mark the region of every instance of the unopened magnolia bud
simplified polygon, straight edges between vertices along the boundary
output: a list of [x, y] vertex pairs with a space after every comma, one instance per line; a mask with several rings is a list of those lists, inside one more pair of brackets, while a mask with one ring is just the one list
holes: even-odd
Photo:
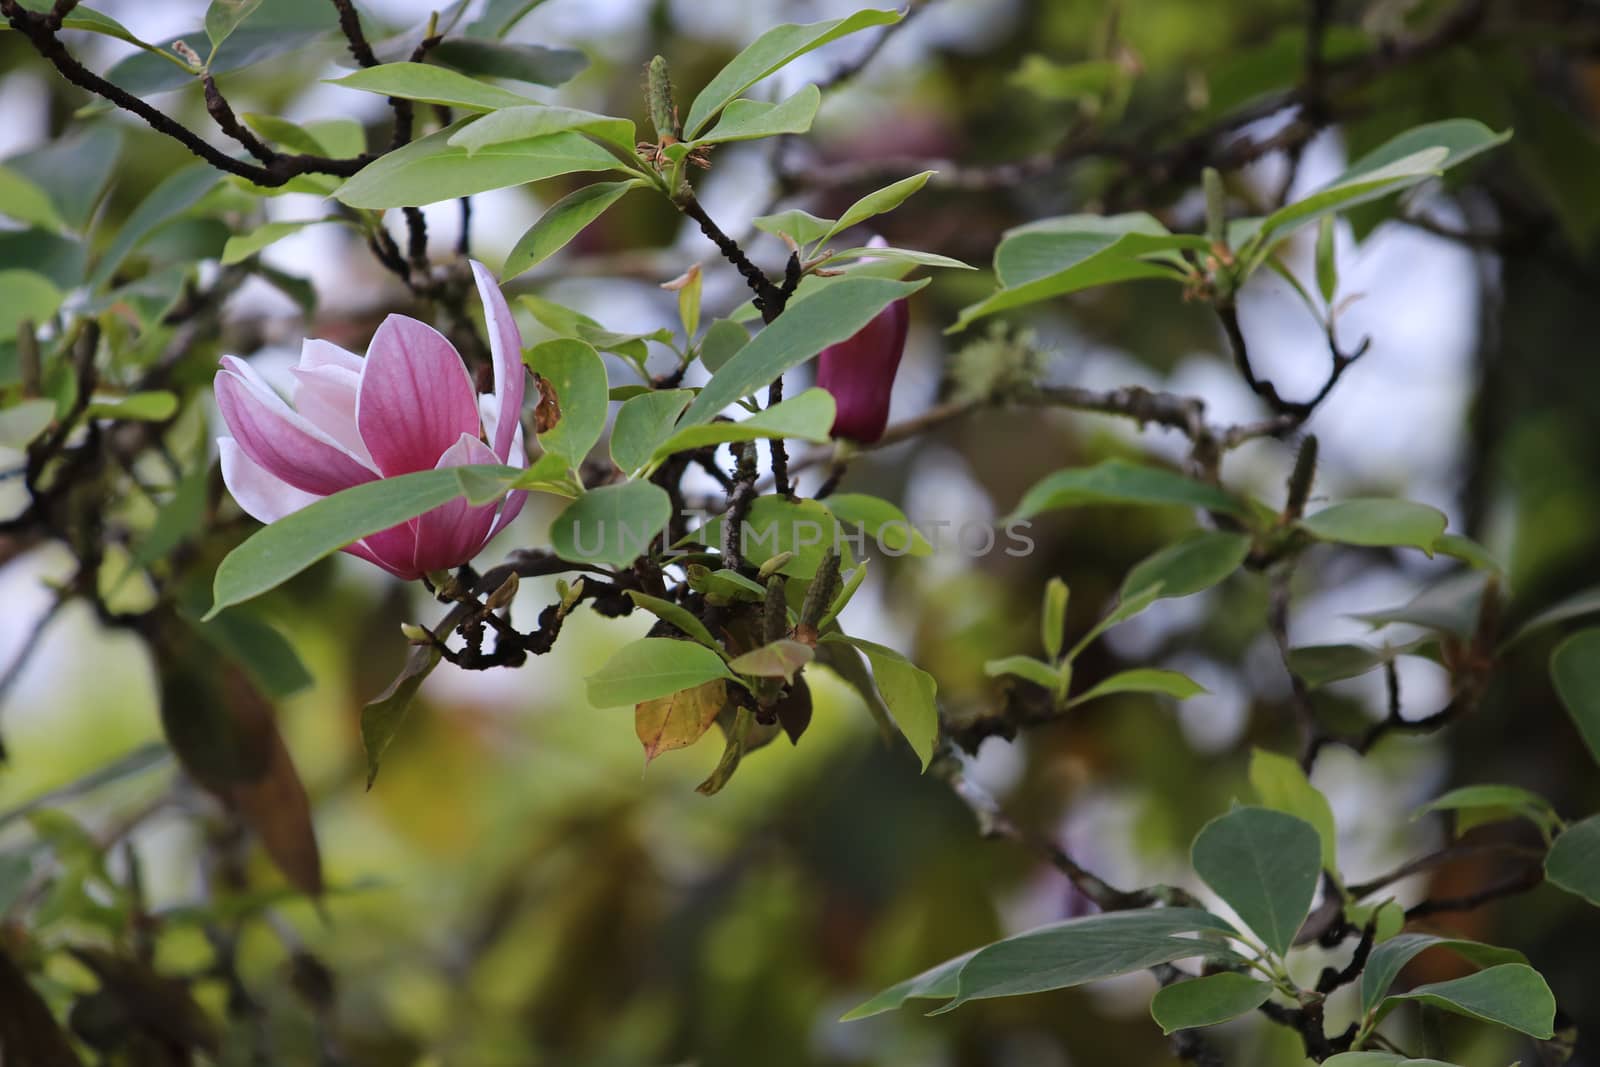
[[561, 590], [561, 614], [566, 615], [576, 605], [583, 595], [585, 587], [585, 580], [580, 577], [569, 588]]
[[400, 627], [402, 634], [409, 643], [416, 645], [423, 645], [432, 644], [434, 640], [433, 635], [424, 627], [418, 624], [407, 622], [403, 622]]
[[833, 601], [840, 587], [840, 554], [836, 548], [831, 548], [817, 570], [804, 598], [800, 615], [802, 624], [811, 629], [815, 629]]
[[763, 640], [768, 643], [780, 640], [786, 636], [789, 630], [787, 603], [785, 593], [785, 579], [780, 575], [774, 574], [768, 579], [763, 616]]
[[677, 113], [667, 62], [664, 57], [657, 55], [650, 62], [647, 68], [647, 101], [651, 118], [658, 140], [664, 144], [676, 143], [680, 138]]

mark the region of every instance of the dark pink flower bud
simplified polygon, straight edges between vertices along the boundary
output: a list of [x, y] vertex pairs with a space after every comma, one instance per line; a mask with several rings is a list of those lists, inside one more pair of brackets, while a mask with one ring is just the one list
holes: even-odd
[[905, 299], [894, 301], [852, 337], [823, 349], [818, 362], [817, 385], [831, 393], [836, 403], [836, 415], [832, 435], [864, 443], [876, 442], [883, 434], [887, 423], [893, 382], [906, 344], [909, 322], [909, 310]]

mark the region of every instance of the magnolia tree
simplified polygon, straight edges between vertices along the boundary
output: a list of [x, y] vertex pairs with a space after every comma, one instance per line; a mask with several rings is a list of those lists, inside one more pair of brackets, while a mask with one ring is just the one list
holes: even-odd
[[[1328, 752], [1373, 756], [1408, 734], [1432, 743], [1467, 716], [1562, 717], [1600, 758], [1600, 629], [1568, 631], [1600, 598], [1515, 602], [1497, 559], [1433, 507], [1399, 497], [1332, 495], [1318, 483], [1317, 415], [1369, 348], [1342, 328], [1341, 227], [1416, 216], [1421, 193], [1469, 183], [1515, 144], [1510, 129], [1426, 108], [1324, 181], [1266, 191], [1249, 164], [1278, 153], [1290, 160], [1396, 69], [1454, 54], [1493, 29], [1491, 5], [1469, 1], [1344, 27], [1328, 2], [1293, 23], [1282, 82], [1128, 135], [1139, 64], [1111, 32], [1102, 57], [1072, 64], [1034, 55], [1016, 80], [1075, 114], [1061, 142], [1039, 156], [987, 166], [872, 161], [843, 176], [801, 153], [818, 109], [918, 12], [864, 9], [820, 22], [771, 25], [720, 68], [674, 79], [656, 56], [624, 116], [543, 102], [529, 86], [559, 84], [583, 65], [574, 51], [514, 42], [530, 3], [455, 4], [418, 26], [385, 30], [349, 2], [212, 2], [192, 33], [148, 43], [107, 14], [64, 0], [2, 0], [8, 55], [68, 84], [82, 109], [46, 145], [0, 164], [0, 212], [13, 222], [0, 263], [0, 425], [15, 508], [0, 530], [0, 555], [21, 560], [53, 543], [75, 561], [0, 685], [12, 684], [58, 606], [78, 601], [141, 643], [158, 669], [165, 741], [0, 817], [8, 850], [0, 853], [0, 1059], [9, 1064], [173, 1063], [262, 1052], [262, 988], [287, 979], [238, 966], [238, 944], [299, 894], [340, 908], [323, 877], [310, 805], [272, 706], [311, 682], [294, 607], [273, 591], [342, 551], [373, 570], [367, 590], [413, 582], [434, 606], [386, 598], [380, 639], [405, 666], [359, 713], [368, 789], [432, 671], [515, 672], [536, 656], [581, 677], [592, 708], [630, 708], [647, 759], [712, 738], [722, 754], [697, 791], [738, 807], [740, 782], [807, 748], [816, 687], [833, 678], [859, 695], [826, 710], [874, 719], [883, 744], [971, 810], [971, 849], [1018, 848], [1071, 882], [1071, 917], [982, 943], [874, 994], [844, 1019], [966, 1006], [1148, 972], [1138, 994], [1179, 1059], [1235, 1063], [1239, 1016], [1292, 1033], [1298, 1058], [1345, 1067], [1419, 1062], [1418, 1013], [1466, 1016], [1484, 1064], [1565, 1062], [1575, 1039], [1534, 953], [1461, 935], [1451, 921], [1543, 884], [1600, 906], [1600, 818], [1492, 778], [1437, 792], [1422, 810], [1445, 814], [1453, 835], [1386, 871], [1347, 866], [1336, 809], [1312, 781]], [[1205, 689], [1165, 659], [1104, 652], [1104, 635], [1178, 599], [1248, 587], [1227, 625], [1264, 638], [1272, 722], [1242, 749], [1248, 779], [1203, 809], [1186, 858], [1151, 884], [1130, 883], [1011, 811], [972, 769], [977, 752], [1109, 709], [1187, 701]], [[941, 687], [952, 668], [852, 601], [883, 566], [911, 573], [937, 551], [988, 573], [1038, 550], [1037, 521], [1111, 506], [1113, 516], [1159, 511], [1164, 544], [1077, 596], [1060, 576], [1014, 590], [1038, 621], [983, 657], [981, 686]], [[1074, 411], [1121, 419], [1165, 448], [1068, 463], [1018, 491], [989, 487], [1003, 514], [915, 525], [900, 500], [851, 483], [886, 445], [937, 440], [982, 411], [1001, 411], [1025, 435]], [[1259, 414], [1218, 422], [1203, 395], [1065, 384], [1023, 322], [1081, 292], [1128, 286], [1152, 306], [1188, 304], [1202, 346], [1216, 336]], [[543, 294], [588, 228], [631, 198], [687, 219], [705, 241], [646, 261], [642, 274], [676, 295], [676, 316], [628, 333]], [[200, 898], [186, 913], [146, 902], [134, 832], [172, 796], [87, 828], [59, 804], [162, 761], [171, 748], [186, 817], [217, 829]], [[986, 197], [1086, 160], [1109, 166], [1099, 193], [1044, 197], [992, 244], [992, 268], [875, 236], [943, 186]], [[320, 337], [310, 313], [320, 293], [262, 258], [276, 241], [323, 223], [346, 228], [391, 276], [403, 310]], [[238, 109], [225, 80], [335, 43], [351, 66], [333, 85], [387, 100], [387, 128]], [[1308, 646], [1290, 629], [1296, 599], [1358, 566], [1406, 567], [1434, 559], [1410, 604], [1361, 604], [1371, 641]], [[1290, 287], [1323, 338], [1321, 384], [1301, 394], [1269, 381], [1237, 297], [1274, 279]], [[286, 376], [263, 375], [227, 309], [247, 280], [275, 285], [307, 310], [298, 362]], [[766, 214], [714, 219], [697, 191], [734, 142], [768, 141], [784, 181]], [[98, 205], [121, 188], [128, 124], [141, 123], [193, 154], [111, 225]], [[468, 245], [473, 196], [528, 185], [547, 206], [501, 261]], [[399, 1062], [345, 1048], [329, 968], [290, 933], [285, 942], [327, 1062]], [[914, 321], [948, 381], [944, 400], [890, 421], [890, 397]], [[1491, 699], [1502, 662], [1517, 648], [1543, 648], [1556, 695], [1515, 709]], [[615, 648], [597, 668], [566, 651], [563, 625], [590, 612], [619, 622]], [[835, 41], [844, 63], [818, 84], [774, 94], [770, 76]], [[1398, 884], [1470, 853], [1484, 860], [1446, 896], [1401, 893]], [[1432, 662], [1444, 678], [1438, 705], [1403, 699], [1399, 670], [1408, 657]], [[1243, 447], [1281, 456], [1289, 476], [1272, 492], [1230, 470]], [[1328, 686], [1371, 674], [1385, 698], [1365, 717]], [[285, 190], [318, 197], [315, 217], [265, 221], [265, 204]], [[442, 248], [421, 207], [458, 202], [461, 240]], [[136, 49], [103, 73], [81, 59], [95, 34]], [[1436, 949], [1463, 962], [1420, 983], [1407, 965]], [[165, 939], [199, 926], [206, 950], [169, 958]], [[253, 838], [293, 889], [243, 864]], [[206, 116], [152, 99], [193, 87]], [[625, 719], [594, 716], [587, 729], [626, 732]], [[513, 521], [536, 500], [549, 525]], [[530, 615], [527, 581], [550, 593]]]

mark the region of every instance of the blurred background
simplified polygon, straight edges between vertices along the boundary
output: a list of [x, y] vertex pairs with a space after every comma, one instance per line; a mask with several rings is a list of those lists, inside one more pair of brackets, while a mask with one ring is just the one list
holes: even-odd
[[[158, 966], [188, 974], [213, 956], [205, 925], [219, 914], [253, 914], [233, 950], [254, 1007], [228, 1027], [224, 1063], [1071, 1067], [1175, 1063], [1147, 1012], [1150, 975], [923, 1017], [913, 1008], [851, 1024], [836, 1019], [878, 989], [995, 937], [1082, 911], [1068, 881], [1010, 843], [981, 841], [969, 813], [904, 750], [885, 748], [855, 694], [819, 671], [811, 732], [755, 753], [717, 797], [693, 792], [721, 752], [714, 738], [645, 766], [628, 714], [588, 707], [581, 679], [649, 622], [576, 614], [554, 653], [515, 671], [434, 673], [367, 792], [358, 712], [401, 668], [401, 621], [434, 622], [442, 608], [343, 556], [273, 594], [266, 609], [309, 666], [315, 685], [279, 703], [279, 722], [311, 797], [329, 890], [319, 906], [288, 891], [265, 857], [250, 851], [240, 885], [215, 885], [203, 858], [231, 829], [159, 754], [158, 680], [142, 644], [69, 604], [0, 699], [0, 813], [129, 756], [117, 780], [49, 802], [105, 841], [114, 879], [136, 870], [160, 927]], [[1317, 187], [1360, 153], [1415, 123], [1463, 115], [1517, 134], [1453, 182], [1339, 225], [1340, 339], [1373, 343], [1309, 426], [1323, 444], [1318, 496], [1407, 495], [1439, 507], [1508, 567], [1512, 621], [1600, 580], [1600, 396], [1594, 238], [1600, 230], [1600, 11], [1588, 3], [1372, 0], [1331, 4], [1330, 54], [1378, 53], [1467, 7], [1481, 8], [1474, 33], [1363, 83], [1303, 151], [1266, 153], [1237, 174], [1234, 196], [1263, 205]], [[1050, 214], [1142, 208], [1194, 230], [1204, 211], [1194, 174], [1141, 172], [1108, 158], [1050, 159], [1065, 133], [1090, 120], [1126, 139], [1174, 141], [1301, 77], [1308, 6], [1293, 0], [927, 0], [857, 74], [830, 91], [809, 139], [719, 149], [700, 198], [771, 269], [785, 253], [747, 220], [791, 204], [829, 216], [877, 184], [932, 166], [943, 174], [881, 225], [890, 242], [986, 264], [1003, 229]], [[1243, 572], [1216, 590], [1160, 605], [1112, 634], [1079, 670], [1169, 665], [1211, 690], [1181, 704], [1139, 695], [1102, 701], [1015, 742], [986, 741], [974, 771], [1018, 823], [1052, 836], [1113, 884], [1191, 883], [1186, 848], [1197, 828], [1242, 796], [1250, 748], [1294, 751], [1288, 684], [1264, 627], [1265, 581]], [[905, 651], [936, 674], [947, 710], [979, 710], [1000, 699], [983, 661], [1036, 648], [1039, 589], [1054, 574], [1070, 583], [1075, 631], [1096, 618], [1133, 564], [1193, 523], [1168, 511], [1100, 508], [1039, 519], [1029, 557], [880, 559], [845, 626]], [[1313, 776], [1335, 805], [1347, 879], [1372, 878], [1443, 842], [1446, 825], [1411, 811], [1449, 786], [1491, 780], [1533, 787], [1571, 817], [1600, 808], [1600, 779], [1548, 686], [1549, 636], [1515, 648], [1480, 713], [1433, 738], [1391, 738], [1365, 759], [1330, 749]], [[845, 487], [898, 499], [914, 521], [1003, 516], [1043, 474], [1119, 454], [1181, 458], [1183, 440], [1089, 414], [987, 413], [857, 462]], [[640, 71], [653, 54], [667, 56], [683, 100], [768, 26], [838, 16], [863, 5], [806, 0], [547, 0], [518, 25], [511, 39], [582, 49], [591, 65], [545, 100], [644, 119]], [[1099, 388], [1137, 383], [1200, 396], [1223, 424], [1267, 414], [1230, 367], [1212, 316], [1168, 287], [1135, 282], [1013, 316], [1047, 358], [1048, 379]], [[657, 287], [698, 261], [708, 269], [707, 306], [725, 312], [745, 296], [704, 238], [656, 199], [632, 198], [512, 287], [581, 308], [612, 330], [649, 330], [673, 320], [675, 296]], [[264, 260], [316, 287], [316, 315], [255, 281], [231, 299], [219, 350], [245, 355], [280, 382], [308, 334], [360, 349], [381, 317], [410, 299], [349, 230], [324, 225], [274, 244]], [[1433, 925], [1525, 950], [1580, 1028], [1574, 1064], [1600, 1064], [1600, 914], [1550, 887]], [[1400, 605], [1451, 574], [1444, 561], [1350, 550], [1310, 555], [1290, 620], [1296, 645], [1366, 637], [1358, 613]], [[384, 100], [322, 83], [349, 61], [333, 36], [222, 81], [236, 108], [304, 120], [354, 115], [383, 137]], [[1261, 271], [1240, 303], [1259, 369], [1291, 397], [1313, 392], [1327, 370], [1323, 333], [1283, 282]], [[59, 135], [85, 101], [10, 33], [0, 35], [0, 159], [27, 155]], [[990, 282], [944, 275], [919, 297], [891, 418], [912, 417], [945, 395], [956, 351], [984, 335], [940, 333]], [[0, 568], [0, 664], [23, 650], [69, 561], [34, 550]], [[125, 138], [101, 234], [187, 156], [125, 115], [100, 115]], [[474, 198], [472, 253], [495, 267], [542, 209], [572, 187], [559, 181]], [[1475, 1067], [1499, 1067], [1526, 1053], [1500, 1033], [1430, 1012], [1406, 1020], [1408, 1047]], [[1113, 102], [1040, 85], [1031, 58], [1114, 63], [1128, 89]], [[1229, 457], [1227, 482], [1278, 500], [1293, 445], [1260, 440]], [[1296, 1038], [1253, 1017], [1223, 1031], [1230, 1063], [1300, 1064]], [[195, 30], [204, 2], [99, 4], [147, 41]], [[870, 32], [819, 49], [756, 90], [775, 97], [855, 63], [875, 44]], [[1471, 860], [1398, 883], [1402, 903], [1471, 889], [1495, 872]], [[1383, 712], [1380, 675], [1332, 686], [1324, 710], [1353, 722]], [[1426, 714], [1448, 698], [1441, 669], [1406, 659], [1401, 679], [1408, 715]], [[484, 556], [544, 543], [554, 499], [536, 500]], [[398, 34], [427, 20], [428, 3], [371, 0], [365, 16]], [[453, 254], [461, 215], [451, 202], [427, 210], [435, 258]], [[132, 48], [80, 33], [75, 52], [101, 71]], [[266, 201], [268, 219], [315, 218], [317, 199], [294, 193]], [[194, 88], [158, 98], [195, 128], [210, 128]], [[239, 991], [218, 980], [196, 988], [220, 1015]], [[527, 581], [524, 618], [552, 597], [553, 584]], [[1290, 116], [1267, 113], [1242, 135], [1269, 138]], [[40, 830], [0, 822], [0, 849]], [[33, 923], [84, 923], [69, 903]], [[22, 889], [0, 872], [0, 916]], [[64, 991], [83, 980], [68, 961], [53, 975]], [[20, 506], [19, 486], [0, 483], [0, 510]], [[1309, 277], [1311, 238], [1288, 258]], [[1419, 978], [1453, 974], [1430, 957]]]

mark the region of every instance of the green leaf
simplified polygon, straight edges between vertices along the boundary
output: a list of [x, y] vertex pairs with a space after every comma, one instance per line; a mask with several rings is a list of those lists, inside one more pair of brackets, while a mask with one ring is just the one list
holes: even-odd
[[[1195, 908], [1164, 908], [1104, 913], [1058, 923], [990, 944], [972, 955], [957, 971], [955, 998], [932, 1014], [941, 1014], [973, 999], [1020, 995], [1072, 987], [1182, 959], [1203, 956], [1229, 957], [1231, 953], [1217, 935], [1233, 934], [1232, 927], [1220, 918]], [[1209, 935], [1200, 939], [1181, 935], [1194, 933]]]
[[570, 561], [624, 566], [649, 551], [652, 541], [666, 526], [671, 517], [671, 501], [664, 489], [649, 482], [630, 481], [602, 487], [583, 493], [551, 521], [550, 534], [552, 546], [561, 557]]
[[859, 246], [828, 255], [819, 265], [824, 266], [855, 260], [892, 260], [914, 265], [953, 269], [974, 270], [971, 265], [951, 257], [922, 251], [887, 247]]
[[460, 476], [464, 471], [504, 477], [507, 484], [523, 472], [511, 467], [488, 466], [448, 468], [418, 472], [358, 485], [322, 499], [259, 530], [224, 558], [213, 581], [213, 605], [206, 618], [213, 618], [224, 609], [274, 588], [347, 544], [404, 522], [467, 493]]
[[601, 669], [587, 678], [588, 701], [596, 708], [632, 705], [670, 695], [716, 679], [734, 677], [719, 654], [700, 644], [667, 638], [643, 638], [620, 648]]
[[1121, 587], [1124, 595], [1159, 582], [1162, 587], [1161, 598], [1169, 598], [1188, 596], [1212, 587], [1236, 572], [1243, 564], [1251, 548], [1251, 539], [1243, 534], [1206, 530], [1197, 532], [1179, 542], [1158, 551], [1139, 563], [1128, 573]]
[[260, 6], [262, 0], [211, 0], [204, 17], [204, 29], [214, 52], [234, 31], [246, 19]]
[[741, 600], [749, 602], [762, 602], [766, 594], [765, 588], [753, 580], [731, 569], [720, 569], [714, 572], [701, 565], [690, 564], [687, 576], [691, 588], [707, 596], [729, 602]]
[[673, 454], [723, 443], [768, 438], [791, 438], [826, 444], [835, 418], [835, 402], [832, 395], [823, 389], [812, 388], [738, 422], [718, 422], [694, 425], [686, 416], [678, 430], [656, 447], [651, 458], [656, 464]]
[[[337, 28], [337, 16], [332, 6], [308, 0], [275, 0], [257, 9], [247, 23], [237, 27], [219, 47], [215, 48], [204, 66], [217, 77], [304, 48]], [[118, 60], [105, 75], [108, 80], [136, 96], [148, 96], [164, 92], [198, 86], [198, 80], [187, 62], [179, 62], [173, 48], [179, 40], [192, 43], [204, 36], [204, 28], [199, 26], [146, 47], [150, 50]]]
[[1382, 498], [1366, 498], [1346, 501], [1332, 506], [1302, 520], [1299, 525], [1307, 532], [1320, 540], [1359, 546], [1380, 547], [1416, 547], [1431, 556], [1438, 538], [1443, 534], [1447, 523], [1446, 515], [1434, 508], [1406, 500]]
[[32, 321], [36, 327], [49, 321], [60, 307], [65, 297], [48, 278], [29, 270], [9, 269], [0, 271], [0, 339], [13, 342], [23, 321]]
[[850, 206], [821, 238], [818, 243], [823, 244], [836, 235], [877, 216], [893, 210], [922, 188], [936, 171], [928, 170], [902, 179], [862, 197]]
[[108, 281], [133, 249], [156, 228], [178, 216], [196, 204], [221, 181], [221, 174], [207, 164], [196, 163], [174, 171], [150, 193], [117, 229], [116, 236], [89, 278], [90, 288], [98, 288]]
[[631, 397], [622, 404], [613, 423], [610, 442], [610, 450], [613, 461], [624, 472], [631, 473], [644, 466], [659, 445], [672, 434], [676, 420], [695, 395], [692, 390], [676, 389], [672, 390], [653, 390]]
[[[49, 399], [29, 399], [0, 411], [0, 447], [21, 451], [47, 430], [55, 418], [56, 402]], [[4, 273], [0, 271], [0, 288], [5, 284]]]
[[1022, 655], [1014, 655], [986, 661], [984, 665], [984, 674], [990, 677], [1012, 675], [1034, 683], [1054, 693], [1059, 685], [1061, 678], [1060, 671], [1050, 663]]
[[8, 159], [5, 166], [47, 193], [57, 213], [70, 228], [82, 229], [89, 223], [111, 178], [116, 172], [121, 146], [121, 133], [114, 124], [95, 124], [78, 135], [53, 141], [34, 151]]
[[1179, 672], [1164, 669], [1140, 668], [1116, 673], [1069, 701], [1069, 707], [1114, 694], [1132, 692], [1161, 694], [1183, 699], [1207, 692], [1205, 688]]
[[1374, 948], [1362, 972], [1362, 1015], [1374, 1012], [1407, 963], [1430, 949], [1446, 949], [1479, 966], [1490, 966], [1499, 963], [1526, 963], [1526, 957], [1515, 950], [1454, 937], [1436, 937], [1432, 934], [1397, 934]]
[[895, 300], [907, 298], [928, 283], [904, 283], [876, 278], [844, 278], [808, 297], [790, 303], [782, 315], [768, 325], [714, 374], [683, 418], [683, 426], [709, 422], [725, 408], [769, 384], [786, 371], [815, 356], [827, 346], [851, 337]]
[[1302, 819], [1316, 830], [1320, 838], [1322, 868], [1326, 871], [1337, 873], [1337, 831], [1333, 812], [1326, 796], [1311, 783], [1305, 772], [1296, 761], [1288, 757], [1257, 748], [1252, 753], [1248, 776], [1262, 806]]
[[1067, 661], [1072, 661], [1092, 642], [1112, 627], [1134, 617], [1145, 610], [1161, 597], [1161, 586], [1157, 583], [1129, 596], [1120, 597], [1113, 610], [1093, 626], [1066, 654]]
[[1556, 840], [1545, 860], [1546, 877], [1551, 883], [1566, 891], [1582, 898], [1600, 908], [1600, 816], [1592, 816], [1566, 829]]
[[1516, 644], [1526, 637], [1539, 631], [1564, 622], [1590, 615], [1600, 614], [1600, 588], [1590, 588], [1566, 598], [1524, 622], [1505, 643], [1506, 647]]
[[361, 733], [367, 766], [367, 789], [371, 789], [376, 779], [381, 759], [403, 721], [420, 687], [442, 659], [438, 646], [430, 644], [411, 647], [405, 667], [382, 694], [364, 706], [361, 715]]
[[1065, 643], [1066, 616], [1070, 592], [1066, 582], [1059, 577], [1052, 576], [1046, 584], [1041, 615], [1041, 639], [1048, 658], [1053, 662], [1059, 658]]
[[1322, 843], [1317, 829], [1301, 818], [1259, 807], [1240, 807], [1207, 823], [1194, 841], [1191, 856], [1195, 871], [1239, 916], [1273, 953], [1281, 956], [1288, 951], [1311, 906], [1322, 868]]
[[1008, 520], [1015, 521], [1027, 519], [1049, 510], [1094, 504], [1178, 505], [1227, 513], [1243, 518], [1252, 517], [1248, 506], [1219, 489], [1161, 468], [1134, 464], [1121, 459], [1110, 459], [1091, 467], [1062, 470], [1046, 477], [1027, 491]]
[[103, 395], [95, 396], [87, 406], [86, 415], [91, 418], [102, 418], [118, 420], [160, 422], [172, 418], [178, 410], [178, 399], [175, 394], [161, 389], [118, 396]]
[[1550, 675], [1557, 692], [1593, 757], [1600, 762], [1600, 629], [1587, 629], [1573, 635], [1562, 642], [1550, 657]]
[[1101, 285], [1141, 278], [1177, 278], [1180, 270], [1163, 258], [1181, 250], [1207, 251], [1210, 245], [1203, 236], [1170, 234], [1160, 222], [1144, 212], [1112, 216], [1076, 215], [1044, 220], [1009, 231], [996, 249], [995, 270], [1002, 287], [987, 299], [963, 309], [947, 333], [960, 332], [974, 321], [988, 315]]
[[674, 626], [690, 638], [721, 654], [721, 646], [702, 621], [681, 605], [634, 590], [628, 590], [627, 594], [634, 603]]
[[1493, 784], [1480, 784], [1454, 789], [1418, 808], [1412, 815], [1413, 821], [1431, 812], [1455, 811], [1455, 828], [1458, 835], [1484, 824], [1520, 817], [1528, 819], [1548, 833], [1559, 825], [1559, 820], [1549, 802], [1533, 792], [1516, 786]]
[[927, 769], [938, 741], [937, 683], [931, 675], [917, 667], [899, 653], [883, 645], [834, 633], [823, 640], [848, 644], [864, 654], [871, 665], [876, 686], [896, 725], [917, 755], [923, 770]]
[[807, 85], [783, 102], [775, 104], [749, 100], [735, 100], [728, 105], [716, 125], [705, 135], [689, 143], [690, 147], [756, 139], [785, 134], [800, 134], [809, 131], [821, 101], [821, 93], [815, 85]]
[[755, 218], [752, 224], [761, 231], [778, 236], [786, 234], [803, 246], [816, 242], [835, 227], [836, 220], [820, 218], [798, 208], [779, 213]]
[[1467, 572], [1446, 578], [1431, 585], [1403, 605], [1378, 611], [1353, 613], [1352, 617], [1359, 619], [1376, 628], [1395, 623], [1403, 623], [1468, 638], [1476, 626], [1488, 577], [1480, 572]]
[[1179, 1030], [1215, 1025], [1254, 1010], [1268, 999], [1273, 989], [1272, 984], [1235, 972], [1223, 972], [1163, 986], [1156, 994], [1151, 1003], [1151, 1015], [1166, 1035]]
[[524, 361], [531, 370], [545, 379], [554, 389], [562, 415], [553, 427], [537, 437], [546, 452], [564, 457], [573, 468], [579, 466], [602, 435], [609, 410], [608, 382], [604, 363], [593, 347], [584, 341], [568, 338], [559, 338], [536, 345], [524, 353]]
[[1499, 1025], [1539, 1039], [1548, 1039], [1554, 1036], [1555, 999], [1544, 979], [1534, 969], [1523, 963], [1505, 963], [1456, 979], [1422, 985], [1408, 992], [1387, 997], [1379, 1013], [1401, 1000], [1416, 1001], [1467, 1017]]
[[[789, 553], [791, 558], [778, 569], [785, 576], [804, 579], [812, 579], [830, 548], [839, 548], [843, 567], [854, 566], [848, 543], [837, 526], [832, 514], [822, 502], [811, 500], [789, 500], [773, 494], [756, 498], [747, 511], [740, 533], [740, 553], [747, 563], [758, 566], [777, 556]], [[721, 545], [723, 518], [719, 516], [697, 530], [694, 536], [705, 544]]]
[[548, 86], [562, 85], [587, 67], [588, 59], [581, 51], [567, 48], [555, 48], [532, 44], [448, 37], [430, 50], [429, 59], [472, 75], [510, 79]]
[[900, 509], [888, 501], [866, 494], [843, 493], [831, 495], [822, 502], [846, 530], [845, 537], [853, 533], [863, 538], [871, 536], [885, 555], [923, 557], [933, 554], [933, 547], [909, 521]]
[[789, 683], [793, 682], [795, 674], [812, 661], [814, 654], [811, 647], [803, 643], [788, 639], [780, 639], [743, 654], [729, 661], [729, 668], [736, 673], [748, 676], [782, 678]]
[[54, 232], [63, 229], [65, 225], [48, 193], [36, 183], [10, 167], [0, 165], [0, 214], [24, 223], [35, 225]]
[[477, 18], [466, 26], [463, 32], [470, 36], [484, 38], [501, 38], [508, 32], [528, 13], [544, 0], [488, 0]]
[[[479, 112], [486, 112], [504, 108], [538, 107], [538, 101], [439, 66], [412, 62], [397, 62], [359, 69], [341, 78], [325, 79], [328, 83], [379, 95], [419, 101]], [[455, 144], [456, 130], [447, 141]]]
[[727, 319], [718, 319], [711, 323], [701, 341], [699, 356], [701, 362], [709, 372], [714, 373], [727, 364], [750, 340], [750, 333], [741, 323]]
[[309, 226], [325, 223], [349, 224], [347, 220], [334, 218], [269, 222], [246, 234], [230, 237], [224, 247], [221, 258], [222, 265], [230, 265], [244, 260], [276, 242]]
[[1289, 650], [1288, 665], [1291, 671], [1313, 688], [1364, 674], [1380, 666], [1388, 657], [1378, 650], [1362, 644], [1343, 644], [1339, 645], [1305, 646]]
[[517, 185], [570, 173], [619, 169], [622, 165], [606, 150], [580, 134], [569, 132], [488, 146], [473, 154], [447, 143], [460, 125], [452, 125], [386, 154], [351, 177], [333, 195], [342, 202], [358, 208], [388, 208], [423, 205]]
[[1377, 1051], [1361, 1051], [1338, 1054], [1323, 1061], [1324, 1067], [1459, 1067], [1456, 1065], [1433, 1059], [1411, 1059], [1399, 1054]]
[[1333, 215], [1323, 216], [1320, 223], [1315, 251], [1315, 266], [1318, 289], [1325, 303], [1331, 305], [1337, 292], [1338, 278], [1336, 258], [1336, 224]]
[[201, 621], [184, 610], [184, 614], [199, 635], [219, 651], [239, 664], [267, 697], [279, 701], [310, 686], [314, 680], [294, 648], [278, 630], [262, 619], [246, 611], [226, 611], [207, 621]]
[[801, 25], [787, 24], [776, 27], [763, 34], [742, 51], [706, 85], [691, 104], [683, 124], [685, 139], [691, 140], [699, 136], [710, 122], [732, 101], [752, 85], [807, 52], [866, 27], [897, 23], [901, 16], [895, 11], [862, 10], [843, 18]]
[[947, 961], [885, 990], [843, 1015], [839, 1021], [846, 1022], [874, 1016], [900, 1007], [909, 999], [948, 999], [956, 996], [958, 976], [962, 967], [981, 949], [977, 949]]
[[630, 120], [567, 107], [528, 103], [495, 110], [460, 128], [449, 139], [449, 144], [475, 153], [486, 146], [523, 140], [568, 131], [589, 134], [631, 152], [635, 152], [636, 139], [635, 124]]

